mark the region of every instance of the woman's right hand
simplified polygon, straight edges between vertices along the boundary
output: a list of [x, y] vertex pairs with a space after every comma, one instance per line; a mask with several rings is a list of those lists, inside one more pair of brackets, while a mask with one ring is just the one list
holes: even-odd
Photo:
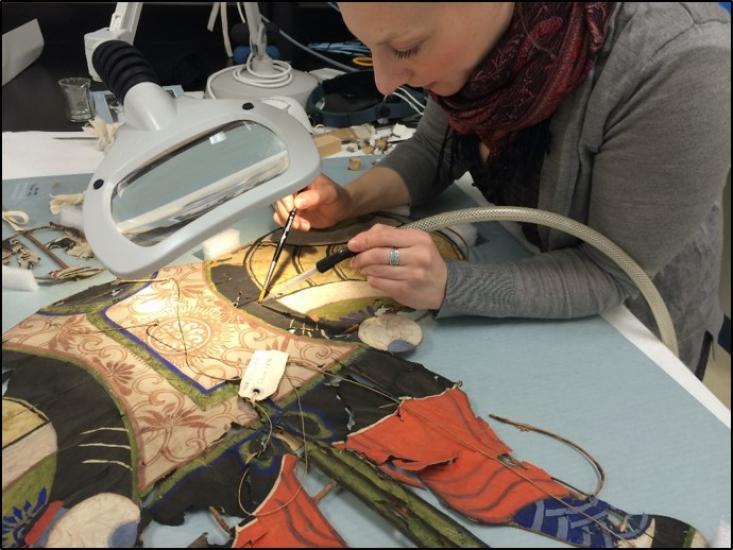
[[300, 231], [307, 231], [313, 228], [328, 228], [349, 217], [350, 217], [351, 202], [350, 197], [346, 190], [325, 175], [321, 174], [300, 193], [287, 196], [280, 199], [275, 203], [273, 219], [279, 225], [284, 225], [293, 207], [298, 208], [291, 228]]

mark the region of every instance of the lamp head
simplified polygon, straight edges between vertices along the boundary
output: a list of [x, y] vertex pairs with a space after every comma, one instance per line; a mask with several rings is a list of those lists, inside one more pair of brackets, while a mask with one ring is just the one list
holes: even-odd
[[[100, 46], [98, 72], [124, 106], [126, 122], [118, 131], [116, 140], [92, 178], [84, 200], [84, 227], [86, 236], [97, 257], [116, 275], [131, 278], [144, 276], [163, 266], [211, 236], [239, 221], [255, 208], [273, 203], [279, 198], [304, 187], [319, 174], [320, 160], [315, 145], [304, 127], [285, 112], [260, 102], [231, 99], [200, 100], [183, 97], [174, 98], [153, 81], [145, 78], [147, 69], [142, 62], [136, 70], [135, 63], [143, 58], [136, 49], [124, 43]], [[110, 74], [112, 83], [104, 78]]]

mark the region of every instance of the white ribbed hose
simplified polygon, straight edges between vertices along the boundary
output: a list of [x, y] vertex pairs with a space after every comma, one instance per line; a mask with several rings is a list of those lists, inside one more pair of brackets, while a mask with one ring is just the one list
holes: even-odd
[[457, 224], [496, 221], [509, 221], [538, 224], [562, 231], [580, 239], [602, 252], [617, 264], [629, 277], [647, 301], [659, 330], [661, 341], [678, 356], [678, 346], [675, 330], [668, 310], [661, 296], [650, 278], [636, 262], [618, 246], [596, 231], [578, 222], [558, 214], [541, 210], [519, 207], [476, 207], [438, 214], [408, 224], [402, 227], [433, 231]]

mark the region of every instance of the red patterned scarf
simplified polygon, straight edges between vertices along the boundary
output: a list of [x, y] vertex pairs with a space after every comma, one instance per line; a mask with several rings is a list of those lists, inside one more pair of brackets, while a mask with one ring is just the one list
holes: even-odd
[[549, 3], [517, 3], [509, 26], [497, 44], [475, 69], [464, 87], [454, 95], [446, 97], [432, 96], [449, 115], [449, 125], [459, 134], [477, 133], [483, 143], [489, 148], [491, 157], [495, 157], [506, 143], [520, 130], [534, 125], [550, 117], [556, 110], [560, 102], [585, 79], [603, 45], [606, 35], [606, 23], [612, 12], [614, 3], [593, 3], [587, 2]]

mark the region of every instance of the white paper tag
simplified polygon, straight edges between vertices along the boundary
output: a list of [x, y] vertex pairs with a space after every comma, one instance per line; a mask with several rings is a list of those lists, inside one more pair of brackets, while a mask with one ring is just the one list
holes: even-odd
[[256, 350], [253, 355], [240, 382], [239, 395], [248, 400], [260, 401], [269, 397], [276, 391], [284, 374], [289, 354], [285, 352], [274, 350]]

